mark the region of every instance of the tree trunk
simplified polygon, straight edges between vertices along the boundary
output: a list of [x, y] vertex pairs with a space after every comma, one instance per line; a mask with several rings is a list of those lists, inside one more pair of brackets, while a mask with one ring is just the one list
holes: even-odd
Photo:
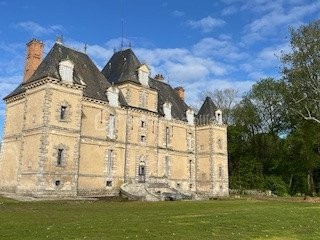
[[290, 190], [292, 185], [293, 179], [293, 174], [291, 174], [290, 177], [288, 189]]
[[308, 184], [308, 195], [313, 196], [314, 196], [314, 183], [313, 176], [313, 172], [312, 170], [308, 170], [307, 182]]

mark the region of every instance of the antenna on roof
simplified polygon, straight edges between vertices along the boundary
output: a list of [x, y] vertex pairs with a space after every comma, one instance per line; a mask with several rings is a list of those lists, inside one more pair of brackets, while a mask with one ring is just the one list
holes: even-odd
[[124, 4], [125, 6], [124, 0], [122, 0], [122, 12], [121, 27], [121, 45], [120, 49], [122, 52], [124, 45]]

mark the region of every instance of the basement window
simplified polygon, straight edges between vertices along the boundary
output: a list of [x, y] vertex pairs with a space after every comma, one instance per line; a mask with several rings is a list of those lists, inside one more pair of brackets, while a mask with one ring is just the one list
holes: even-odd
[[106, 181], [106, 186], [108, 187], [112, 187], [112, 181]]
[[61, 181], [60, 180], [56, 180], [58, 181], [55, 181], [55, 186], [58, 187], [61, 185]]

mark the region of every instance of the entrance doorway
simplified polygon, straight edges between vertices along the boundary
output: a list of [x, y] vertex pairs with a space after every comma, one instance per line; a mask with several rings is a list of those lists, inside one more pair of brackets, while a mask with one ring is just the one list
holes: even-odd
[[140, 183], [144, 183], [145, 182], [145, 178], [146, 172], [145, 164], [144, 162], [140, 162], [138, 170], [138, 176], [139, 180], [138, 180]]

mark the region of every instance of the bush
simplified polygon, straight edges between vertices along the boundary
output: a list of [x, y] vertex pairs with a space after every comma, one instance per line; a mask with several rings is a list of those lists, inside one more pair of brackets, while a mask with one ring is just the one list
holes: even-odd
[[287, 184], [283, 181], [281, 177], [277, 176], [267, 176], [265, 179], [265, 188], [272, 191], [272, 193], [278, 196], [284, 196], [288, 195], [288, 189]]

